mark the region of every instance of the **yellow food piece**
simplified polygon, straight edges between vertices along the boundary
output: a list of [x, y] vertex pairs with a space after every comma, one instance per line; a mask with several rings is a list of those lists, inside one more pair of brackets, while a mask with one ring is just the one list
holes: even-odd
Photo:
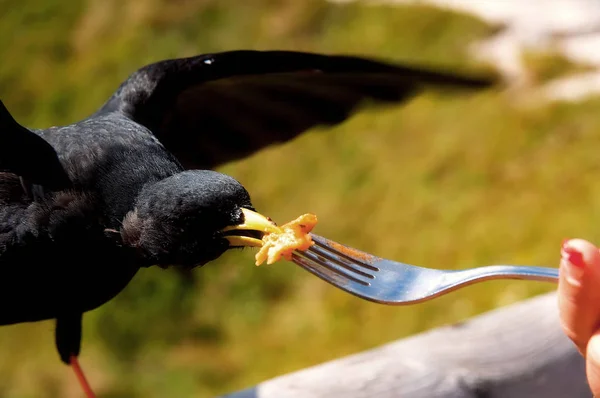
[[279, 227], [279, 231], [265, 234], [262, 239], [263, 245], [257, 253], [255, 257], [257, 267], [262, 264], [266, 259], [267, 264], [271, 264], [283, 258], [291, 260], [293, 250], [306, 250], [314, 244], [309, 234], [318, 221], [315, 214], [307, 213], [290, 222]]

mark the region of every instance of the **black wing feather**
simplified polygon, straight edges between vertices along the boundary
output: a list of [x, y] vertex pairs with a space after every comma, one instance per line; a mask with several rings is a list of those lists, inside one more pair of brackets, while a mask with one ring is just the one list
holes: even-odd
[[425, 86], [470, 89], [483, 89], [495, 83], [493, 78], [466, 77], [447, 72], [402, 66], [350, 56], [335, 56], [286, 51], [232, 51], [164, 61], [148, 65], [131, 75], [100, 110], [99, 114], [117, 111], [146, 126], [187, 168], [213, 168], [223, 163], [244, 157], [270, 144], [284, 142], [315, 126], [337, 124], [347, 119], [364, 101], [387, 102], [398, 102], [406, 99]]
[[19, 176], [31, 183], [48, 190], [59, 190], [70, 186], [70, 181], [64, 169], [54, 148], [40, 136], [17, 123], [10, 114], [2, 102], [0, 100], [0, 172], [9, 172]]

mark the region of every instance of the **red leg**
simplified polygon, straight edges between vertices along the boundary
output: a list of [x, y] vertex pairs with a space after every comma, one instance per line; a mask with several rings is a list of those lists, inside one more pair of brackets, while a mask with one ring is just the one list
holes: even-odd
[[95, 398], [95, 395], [90, 386], [81, 368], [78, 360], [76, 355], [70, 355], [70, 365], [73, 369], [80, 384], [87, 398]]

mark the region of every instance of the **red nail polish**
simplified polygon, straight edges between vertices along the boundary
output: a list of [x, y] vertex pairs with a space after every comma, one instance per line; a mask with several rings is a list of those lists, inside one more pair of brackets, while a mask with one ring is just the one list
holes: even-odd
[[561, 256], [566, 260], [572, 264], [576, 266], [581, 268], [585, 267], [585, 264], [582, 253], [581, 253], [574, 248], [566, 245], [569, 240], [565, 239], [563, 242], [561, 250]]

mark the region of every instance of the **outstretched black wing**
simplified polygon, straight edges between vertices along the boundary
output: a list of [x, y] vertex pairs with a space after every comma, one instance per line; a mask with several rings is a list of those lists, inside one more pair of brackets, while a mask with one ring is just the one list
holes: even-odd
[[187, 168], [213, 168], [225, 162], [241, 158], [271, 144], [284, 142], [317, 125], [332, 125], [345, 121], [364, 101], [387, 102], [400, 102], [426, 86], [468, 89], [480, 89], [492, 85], [494, 81], [488, 78], [461, 77], [455, 74], [396, 65], [350, 56], [334, 56], [288, 51], [232, 51], [187, 58], [168, 60], [148, 65], [135, 72], [120, 87], [98, 113], [118, 111], [149, 128], [156, 136]]
[[70, 185], [70, 181], [58, 158], [57, 154], [51, 145], [41, 137], [16, 122], [0, 100], [0, 172], [8, 172], [16, 174], [28, 182], [42, 187], [49, 190], [57, 190], [66, 188]]

